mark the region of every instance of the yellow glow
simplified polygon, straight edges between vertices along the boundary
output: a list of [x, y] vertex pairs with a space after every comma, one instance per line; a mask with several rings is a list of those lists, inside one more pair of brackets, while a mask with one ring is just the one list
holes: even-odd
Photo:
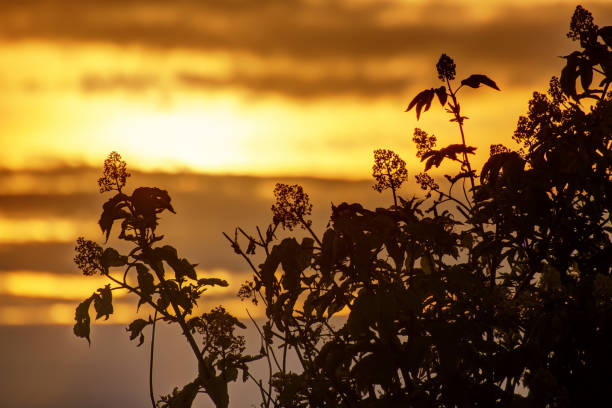
[[48, 241], [65, 242], [71, 242], [75, 241], [75, 237], [88, 233], [92, 235], [98, 233], [94, 222], [84, 223], [75, 222], [73, 219], [63, 218], [46, 218], [42, 219], [36, 218], [18, 219], [0, 218], [0, 243], [42, 242]]
[[232, 165], [245, 160], [245, 153], [242, 147], [242, 142], [252, 129], [253, 125], [238, 114], [237, 109], [230, 106], [221, 106], [208, 109], [173, 112], [136, 112], [116, 118], [103, 131], [115, 142], [117, 150], [132, 158], [142, 167], [149, 169], [175, 167], [184, 168], [229, 170]]
[[[116, 286], [103, 276], [62, 275], [46, 272], [22, 271], [7, 271], [0, 274], [0, 296], [14, 296], [49, 299], [63, 299], [74, 302], [64, 303], [59, 302], [42, 305], [16, 305], [0, 306], [0, 324], [15, 325], [38, 324], [73, 324], [75, 308], [84, 299], [90, 296], [99, 288], [111, 283], [111, 287]], [[199, 309], [194, 313], [202, 313], [222, 304], [231, 313], [240, 318], [247, 318], [246, 307], [253, 317], [261, 317], [264, 312], [261, 307], [257, 307], [248, 302], [241, 301], [236, 295], [239, 285], [247, 278], [246, 274], [232, 274], [228, 271], [220, 269], [206, 270], [197, 270], [198, 277], [214, 277], [227, 280], [231, 285], [227, 287], [209, 287], [199, 300]], [[137, 299], [125, 291], [113, 291], [113, 302], [114, 312], [108, 322], [114, 324], [122, 324], [129, 323], [137, 317], [147, 316], [151, 309], [144, 305], [137, 314], [135, 302], [127, 302], [127, 299]]]
[[[64, 275], [45, 272], [21, 271], [9, 271], [0, 274], [0, 294], [18, 296], [44, 298], [77, 299], [81, 300], [91, 295], [96, 289], [104, 286], [110, 282], [102, 276], [92, 276], [88, 277], [80, 275]], [[112, 294], [117, 297], [123, 296], [124, 294], [116, 291]]]

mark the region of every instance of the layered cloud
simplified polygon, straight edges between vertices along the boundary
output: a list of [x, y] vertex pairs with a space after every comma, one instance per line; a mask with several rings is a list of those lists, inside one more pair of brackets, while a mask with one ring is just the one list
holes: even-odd
[[[277, 93], [297, 98], [309, 98], [343, 94], [377, 96], [388, 95], [408, 87], [422, 77], [424, 62], [431, 66], [443, 51], [454, 56], [467, 71], [475, 70], [495, 73], [507, 85], [533, 86], [558, 70], [560, 62], [553, 57], [568, 52], [569, 42], [564, 37], [574, 5], [570, 2], [552, 3], [546, 1], [483, 5], [477, 2], [457, 3], [446, 1], [423, 2], [379, 1], [313, 1], [309, 0], [225, 1], [107, 1], [40, 0], [29, 2], [5, 2], [0, 13], [0, 38], [7, 42], [34, 40], [62, 44], [106, 44], [134, 50], [142, 49], [160, 52], [181, 50], [198, 54], [219, 54], [229, 61], [229, 67], [220, 75], [204, 66], [179, 67], [172, 75], [176, 85], [199, 89], [239, 88], [259, 93]], [[136, 71], [84, 72], [78, 82], [85, 92], [120, 90], [134, 92], [168, 88], [167, 78], [140, 66]], [[603, 2], [585, 5], [593, 11], [597, 21], [611, 21], [612, 5]], [[389, 62], [406, 59], [402, 73]], [[329, 67], [342, 65], [349, 68], [339, 73]], [[278, 58], [286, 58], [285, 67], [279, 70]], [[35, 81], [25, 81], [30, 88]]]
[[[83, 277], [73, 262], [75, 239], [81, 235], [105, 245], [115, 246], [123, 252], [129, 250], [113, 237], [106, 245], [97, 224], [102, 204], [110, 196], [98, 194], [94, 176], [100, 170], [86, 167], [59, 167], [42, 171], [26, 171], [28, 184], [19, 191], [0, 196], [0, 320], [0, 324], [71, 323], [74, 317], [74, 308], [79, 302], [105, 283], [103, 277]], [[206, 294], [202, 304], [203, 310], [222, 303], [242, 317], [246, 305], [235, 296], [240, 286], [249, 276], [248, 266], [235, 254], [221, 232], [232, 234], [238, 225], [248, 231], [255, 231], [256, 226], [265, 227], [271, 220], [272, 191], [276, 181], [302, 184], [314, 203], [313, 224], [317, 231], [322, 231], [326, 226], [330, 213], [330, 202], [338, 204], [343, 200], [361, 202], [370, 207], [388, 205], [391, 197], [373, 192], [370, 181], [348, 181], [327, 179], [282, 177], [274, 178], [199, 175], [194, 173], [146, 173], [132, 170], [127, 192], [138, 186], [158, 186], [169, 191], [177, 214], [163, 213], [160, 221], [159, 232], [165, 235], [167, 243], [176, 247], [180, 255], [197, 264], [200, 277], [218, 277], [230, 282], [230, 288], [216, 288]], [[117, 295], [118, 307], [114, 323], [125, 323], [134, 318], [135, 303], [128, 298]], [[74, 191], [66, 190], [61, 194], [45, 191], [48, 181], [60, 178]], [[408, 197], [415, 192], [416, 186], [412, 183], [403, 190]], [[64, 230], [49, 234], [57, 227], [58, 220], [62, 220]], [[21, 172], [14, 170], [4, 173], [16, 178]]]

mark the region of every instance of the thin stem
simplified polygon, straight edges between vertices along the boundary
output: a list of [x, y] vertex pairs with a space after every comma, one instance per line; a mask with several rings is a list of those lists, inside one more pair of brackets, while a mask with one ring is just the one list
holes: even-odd
[[322, 243], [320, 240], [311, 228], [308, 222], [306, 222], [301, 215], [299, 219], [303, 226], [309, 231], [311, 235], [320, 247], [322, 247]]
[[452, 109], [459, 127], [460, 132], [464, 149], [463, 155], [464, 161], [470, 176], [470, 181], [473, 190], [475, 186], [471, 165], [468, 159], [466, 149], [467, 148], [465, 140], [465, 136], [463, 128], [463, 119], [460, 112], [460, 106], [456, 98], [456, 93], [452, 89], [449, 81], [447, 78], [446, 82], [453, 102]]
[[149, 390], [152, 407], [156, 408], [154, 393], [153, 388], [153, 368], [154, 354], [155, 336], [156, 330], [157, 314], [158, 312], [156, 308], [154, 315], [152, 330], [151, 341], [150, 355], [149, 378]]

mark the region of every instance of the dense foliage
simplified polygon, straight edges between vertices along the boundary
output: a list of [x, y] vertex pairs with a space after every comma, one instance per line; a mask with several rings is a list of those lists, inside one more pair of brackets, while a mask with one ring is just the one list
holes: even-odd
[[[436, 149], [436, 137], [416, 128], [413, 139], [426, 170], [415, 177], [426, 198], [402, 198], [399, 187], [408, 180], [404, 162], [394, 151], [376, 150], [373, 171], [375, 191], [392, 191], [393, 203], [387, 208], [367, 209], [358, 203], [333, 205], [329, 225], [318, 235], [310, 222], [310, 199], [300, 186], [276, 185], [272, 224], [252, 235], [239, 228], [226, 239], [252, 269], [253, 279], [242, 286], [239, 295], [265, 307], [266, 321], [258, 326], [262, 344], [259, 356], [244, 356], [244, 340], [232, 333], [241, 323], [220, 308], [199, 316], [192, 316], [198, 298], [208, 285], [227, 283], [213, 278], [199, 280], [192, 265], [169, 246], [153, 246], [163, 238], [155, 234], [159, 211], [173, 211], [167, 192], [151, 188], [137, 188], [131, 196], [123, 194], [125, 168], [118, 157], [110, 156], [101, 189], [118, 191], [104, 206], [100, 225], [107, 238], [115, 220], [122, 220], [120, 238], [135, 244], [128, 256], [80, 239], [76, 261], [86, 274], [103, 273], [117, 286], [101, 288], [77, 308], [75, 334], [89, 339], [89, 306], [93, 302], [98, 317], [112, 314], [111, 293], [116, 288], [132, 291], [160, 317], [134, 321], [129, 328], [131, 338], [142, 337], [143, 328], [159, 319], [178, 324], [197, 357], [200, 369], [195, 381], [160, 402], [169, 406], [189, 406], [199, 389], [209, 394], [216, 406], [228, 406], [227, 383], [237, 378], [239, 368], [247, 380], [249, 360], [267, 358], [270, 378], [257, 381], [263, 407], [492, 407], [550, 407], [595, 406], [609, 400], [608, 387], [612, 382], [608, 370], [612, 365], [612, 110], [612, 27], [597, 28], [590, 13], [578, 6], [571, 22], [569, 37], [579, 42], [580, 50], [568, 55], [560, 78], [552, 78], [548, 94], [535, 93], [514, 135], [518, 150], [492, 144], [489, 158], [478, 174], [468, 161], [475, 148], [465, 143], [464, 120], [457, 96], [460, 90], [484, 86], [499, 90], [495, 82], [483, 74], [470, 75], [455, 88], [456, 64], [444, 53], [436, 66], [442, 86], [421, 91], [407, 107], [419, 116], [437, 99], [458, 127], [462, 142]], [[427, 171], [449, 162], [458, 163], [458, 172], [436, 181]], [[280, 229], [290, 230], [304, 228], [305, 236], [280, 238]], [[111, 267], [126, 268], [122, 280], [109, 273]], [[299, 368], [286, 364], [290, 355], [297, 357]], [[164, 262], [175, 271], [172, 277], [164, 274]], [[127, 272], [136, 273], [136, 283], [130, 285]]]

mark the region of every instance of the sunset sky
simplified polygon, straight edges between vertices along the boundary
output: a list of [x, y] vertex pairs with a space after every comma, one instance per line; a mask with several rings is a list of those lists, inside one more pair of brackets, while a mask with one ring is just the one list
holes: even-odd
[[[390, 203], [371, 189], [372, 150], [379, 148], [392, 148], [406, 160], [411, 176], [421, 170], [411, 139], [415, 126], [437, 135], [440, 145], [459, 142], [457, 130], [437, 103], [417, 121], [414, 112], [404, 112], [412, 97], [422, 89], [441, 86], [434, 67], [442, 52], [456, 60], [458, 81], [472, 74], [487, 74], [502, 90], [464, 88], [459, 95], [466, 121], [467, 142], [478, 147], [475, 164], [485, 162], [491, 142], [512, 145], [511, 134], [533, 91], [545, 91], [551, 75], [558, 75], [564, 62], [561, 58], [576, 47], [565, 35], [576, 3], [568, 0], [445, 0], [441, 1], [411, 0], [31, 0], [0, 2], [0, 288], [0, 326], [73, 323], [75, 305], [103, 283], [99, 278], [85, 279], [72, 263], [74, 243], [79, 235], [102, 242], [96, 222], [104, 199], [95, 186], [103, 161], [110, 151], [119, 151], [134, 174], [127, 187], [156, 186], [169, 190], [178, 214], [165, 216], [160, 226], [182, 254], [198, 264], [199, 274], [229, 279], [231, 288], [214, 292], [204, 300], [204, 307], [222, 303], [241, 316], [245, 309], [234, 294], [249, 275], [220, 235], [238, 225], [252, 229], [269, 221], [274, 182], [302, 183], [315, 204], [315, 226], [325, 228], [330, 202], [359, 201], [373, 207]], [[600, 26], [612, 25], [612, 1], [582, 2]], [[127, 297], [117, 297], [115, 323], [129, 323], [134, 305]], [[403, 194], [418, 193], [415, 183], [410, 180]]]

